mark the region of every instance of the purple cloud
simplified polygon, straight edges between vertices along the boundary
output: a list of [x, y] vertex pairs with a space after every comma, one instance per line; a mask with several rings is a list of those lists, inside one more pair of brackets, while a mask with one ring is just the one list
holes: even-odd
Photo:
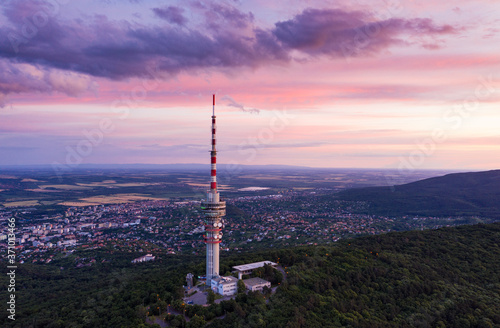
[[154, 8], [152, 9], [153, 11], [158, 17], [167, 21], [170, 23], [175, 24], [182, 26], [186, 24], [187, 20], [183, 15], [184, 9], [178, 7], [172, 6], [168, 6], [170, 7], [162, 8]]
[[195, 30], [172, 28], [153, 28], [126, 22], [112, 22], [103, 16], [95, 16], [89, 25], [84, 25], [80, 22], [53, 23], [51, 28], [58, 27], [53, 34], [41, 29], [38, 36], [20, 45], [17, 53], [7, 38], [10, 31], [5, 28], [1, 28], [0, 45], [0, 57], [21, 62], [68, 70], [111, 79], [120, 79], [130, 77], [139, 77], [152, 78], [152, 69], [159, 75], [165, 74], [172, 75], [184, 70], [203, 68], [232, 67], [256, 67], [265, 62], [284, 58], [280, 47], [268, 47], [269, 42], [259, 35], [257, 41], [264, 41], [263, 45], [258, 44], [255, 38], [242, 38], [239, 34], [226, 33], [207, 35]]
[[247, 13], [243, 13], [236, 8], [231, 6], [216, 4], [212, 4], [209, 11], [214, 13], [221, 19], [223, 24], [227, 25], [228, 23], [231, 27], [238, 28], [245, 28], [252, 24], [254, 17], [251, 12]]
[[216, 31], [224, 30], [221, 32], [227, 33], [234, 29], [244, 29], [253, 25], [254, 20], [254, 16], [251, 12], [247, 13], [242, 12], [237, 8], [227, 3], [218, 3], [211, 1], [192, 1], [191, 4], [194, 10], [195, 9], [202, 12], [202, 14], [205, 18], [205, 24], [208, 29]]
[[4, 61], [0, 61], [0, 70], [2, 73], [0, 76], [0, 107], [4, 107], [6, 103], [6, 95], [14, 93], [37, 92], [45, 93], [60, 92], [73, 97], [78, 96], [87, 91], [97, 92], [97, 83], [91, 80], [90, 76], [68, 71], [64, 71], [41, 67], [28, 64], [12, 64]]
[[402, 35], [431, 36], [455, 32], [454, 28], [448, 25], [439, 26], [429, 19], [408, 19], [393, 18], [375, 22], [368, 14], [358, 11], [348, 12], [336, 9], [306, 9], [300, 14], [289, 20], [276, 23], [272, 32], [284, 47], [301, 51], [311, 55], [329, 55], [335, 57], [343, 56], [348, 57], [376, 53], [392, 45], [406, 43], [405, 39], [401, 38]]
[[[192, 4], [208, 18], [213, 17], [213, 25], [203, 30], [189, 27], [181, 9], [176, 7], [152, 8], [156, 15], [177, 25], [183, 25], [182, 29], [177, 26], [160, 28], [126, 21], [111, 21], [105, 16], [97, 15], [90, 19], [69, 21], [55, 16], [50, 16], [51, 4], [41, 1], [22, 2], [12, 1], [4, 5], [4, 14], [11, 24], [0, 26], [0, 65], [12, 65], [27, 64], [48, 72], [52, 69], [111, 79], [122, 79], [130, 77], [162, 78], [186, 71], [194, 71], [199, 69], [254, 68], [273, 63], [288, 63], [293, 57], [292, 51], [299, 51], [311, 58], [324, 55], [334, 57], [351, 57], [375, 54], [395, 44], [410, 44], [413, 37], [418, 38], [414, 43], [430, 49], [434, 43], [433, 37], [456, 32], [450, 25], [438, 25], [429, 19], [413, 19], [393, 18], [377, 22], [369, 13], [357, 11], [350, 12], [336, 9], [307, 9], [289, 20], [277, 22], [272, 30], [255, 26], [253, 14], [241, 12], [235, 7], [213, 3], [203, 4], [199, 2]], [[62, 87], [55, 87], [46, 78], [34, 79], [13, 73], [7, 77], [19, 82], [16, 88], [4, 83], [0, 84], [0, 94], [28, 91], [58, 90], [70, 94], [71, 90], [64, 91]], [[30, 37], [22, 33], [28, 17], [33, 18], [35, 14], [46, 13], [47, 17]], [[44, 88], [38, 84], [48, 83]]]

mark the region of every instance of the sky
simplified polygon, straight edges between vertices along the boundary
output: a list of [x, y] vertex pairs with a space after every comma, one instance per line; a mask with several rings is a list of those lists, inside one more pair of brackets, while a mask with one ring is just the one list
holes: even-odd
[[208, 163], [211, 134], [212, 94], [216, 95], [218, 162], [233, 165], [277, 164], [335, 168], [389, 168], [407, 172], [421, 169], [476, 170], [499, 169], [500, 158], [500, 3], [495, 0], [420, 1], [376, 0], [342, 1], [272, 1], [254, 0], [198, 1], [94, 0], [76, 1], [62, 0], [8, 1], [0, 3], [0, 165], [49, 164], [56, 170], [71, 170], [82, 164], [144, 163], [149, 164]]

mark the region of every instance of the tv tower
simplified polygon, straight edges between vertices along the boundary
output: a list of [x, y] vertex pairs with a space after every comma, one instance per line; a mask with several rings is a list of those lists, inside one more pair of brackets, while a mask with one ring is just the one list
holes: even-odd
[[206, 244], [206, 283], [209, 287], [211, 285], [211, 281], [214, 277], [219, 276], [219, 244], [221, 243], [223, 223], [222, 217], [226, 215], [226, 204], [224, 201], [220, 201], [220, 196], [217, 190], [216, 171], [216, 127], [215, 104], [215, 93], [213, 97], [212, 134], [211, 165], [211, 173], [210, 188], [207, 193], [207, 198], [201, 202], [201, 208], [205, 218], [205, 230], [204, 241]]

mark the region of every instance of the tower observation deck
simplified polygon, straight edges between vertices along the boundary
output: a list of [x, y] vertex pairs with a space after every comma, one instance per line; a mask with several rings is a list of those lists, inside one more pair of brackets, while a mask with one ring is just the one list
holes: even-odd
[[207, 198], [201, 202], [201, 209], [204, 215], [205, 230], [204, 241], [206, 244], [206, 284], [211, 287], [211, 280], [219, 275], [219, 245], [222, 239], [222, 230], [224, 226], [224, 222], [222, 218], [226, 213], [226, 203], [220, 200], [220, 196], [217, 190], [216, 169], [216, 157], [217, 153], [216, 148], [216, 127], [215, 104], [215, 95], [213, 95], [212, 135], [211, 164], [211, 173], [210, 188], [207, 192]]

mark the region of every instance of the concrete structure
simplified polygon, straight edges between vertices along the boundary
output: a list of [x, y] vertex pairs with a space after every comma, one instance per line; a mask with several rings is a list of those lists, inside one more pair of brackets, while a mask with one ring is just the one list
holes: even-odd
[[271, 288], [271, 284], [270, 282], [260, 278], [256, 277], [257, 278], [251, 278], [243, 280], [244, 283], [247, 289], [251, 291], [262, 291], [264, 287], [266, 287]]
[[71, 240], [59, 241], [57, 242], [57, 246], [76, 246], [77, 242], [77, 240], [75, 239], [69, 239]]
[[220, 200], [219, 194], [217, 190], [216, 173], [216, 127], [215, 104], [215, 95], [213, 95], [212, 135], [211, 164], [211, 179], [210, 188], [207, 194], [207, 198], [201, 202], [201, 209], [205, 217], [205, 230], [204, 241], [207, 245], [206, 250], [206, 285], [211, 286], [211, 280], [215, 277], [219, 277], [219, 244], [221, 243], [223, 223], [222, 217], [226, 215], [226, 206], [225, 202]]
[[155, 258], [156, 257], [151, 254], [145, 254], [147, 255], [142, 256], [131, 261], [133, 263], [138, 263], [142, 262], [151, 261], [155, 259]]
[[194, 275], [192, 273], [188, 273], [186, 277], [187, 287], [189, 289], [193, 287], [193, 279]]
[[277, 267], [277, 263], [276, 263], [269, 261], [260, 261], [262, 262], [258, 262], [241, 265], [235, 266], [233, 266], [233, 269], [238, 272], [238, 279], [242, 279], [243, 274], [244, 275], [251, 274], [253, 270], [262, 267], [267, 264], [268, 265], [270, 265], [275, 268]]
[[220, 276], [216, 276], [218, 277], [213, 277], [211, 280], [211, 289], [215, 292], [221, 295], [226, 296], [235, 295], [237, 292], [237, 287], [238, 279], [234, 277], [230, 276], [226, 277]]

